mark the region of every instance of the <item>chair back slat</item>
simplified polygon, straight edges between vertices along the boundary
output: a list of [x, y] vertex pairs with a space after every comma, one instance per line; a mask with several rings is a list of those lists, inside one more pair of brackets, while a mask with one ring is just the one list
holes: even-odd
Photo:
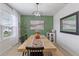
[[[26, 47], [27, 51], [27, 55], [30, 56], [43, 56], [43, 51], [44, 47]], [[29, 53], [28, 54], [28, 52], [29, 52]]]

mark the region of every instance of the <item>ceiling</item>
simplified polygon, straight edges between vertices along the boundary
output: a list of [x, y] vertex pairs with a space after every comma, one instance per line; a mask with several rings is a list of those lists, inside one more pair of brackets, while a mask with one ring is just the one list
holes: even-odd
[[[67, 4], [65, 3], [39, 3], [39, 10], [41, 13], [41, 15], [53, 16], [55, 14]], [[8, 5], [15, 9], [22, 15], [32, 15], [33, 11], [36, 11], [36, 4], [34, 3], [8, 3]]]

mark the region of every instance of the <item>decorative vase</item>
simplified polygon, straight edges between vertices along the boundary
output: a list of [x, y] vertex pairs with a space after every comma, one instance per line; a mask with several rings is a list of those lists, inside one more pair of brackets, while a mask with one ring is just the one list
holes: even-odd
[[36, 32], [35, 39], [40, 39], [40, 33]]

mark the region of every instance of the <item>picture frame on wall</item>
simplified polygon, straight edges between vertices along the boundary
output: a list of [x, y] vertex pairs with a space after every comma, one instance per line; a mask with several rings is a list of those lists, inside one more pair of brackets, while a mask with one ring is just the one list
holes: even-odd
[[60, 32], [65, 33], [74, 34], [79, 35], [79, 11], [74, 13], [73, 13], [67, 16], [60, 19]]
[[30, 29], [33, 30], [37, 31], [42, 30], [44, 30], [44, 20], [31, 20], [30, 23]]

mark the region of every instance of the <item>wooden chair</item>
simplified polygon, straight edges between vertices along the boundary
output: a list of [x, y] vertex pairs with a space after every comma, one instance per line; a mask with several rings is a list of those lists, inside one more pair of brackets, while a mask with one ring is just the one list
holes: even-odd
[[43, 52], [44, 47], [26, 47], [27, 51], [27, 55], [30, 56], [43, 56], [44, 55]]

